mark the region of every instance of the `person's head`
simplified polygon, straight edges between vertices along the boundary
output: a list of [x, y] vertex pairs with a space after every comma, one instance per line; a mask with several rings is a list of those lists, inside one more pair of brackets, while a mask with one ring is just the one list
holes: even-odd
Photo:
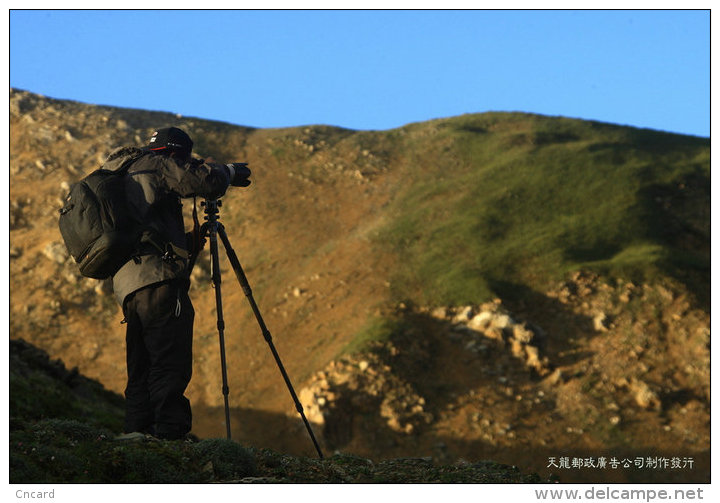
[[156, 129], [151, 136], [147, 147], [149, 150], [183, 160], [189, 159], [192, 151], [193, 143], [189, 135], [179, 128], [173, 127]]

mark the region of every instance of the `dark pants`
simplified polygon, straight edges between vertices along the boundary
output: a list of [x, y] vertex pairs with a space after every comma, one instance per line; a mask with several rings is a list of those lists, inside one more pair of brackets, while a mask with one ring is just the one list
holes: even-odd
[[128, 384], [125, 391], [126, 405], [125, 432], [141, 432], [150, 433], [160, 438], [175, 439], [182, 437], [191, 430], [191, 410], [189, 400], [183, 395], [192, 375], [192, 339], [194, 312], [188, 293], [187, 282], [170, 282], [148, 286], [130, 295], [125, 303]]

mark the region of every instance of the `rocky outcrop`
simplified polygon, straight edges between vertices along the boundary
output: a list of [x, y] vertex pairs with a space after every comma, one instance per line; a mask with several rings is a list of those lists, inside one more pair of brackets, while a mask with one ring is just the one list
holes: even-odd
[[305, 407], [308, 419], [320, 427], [326, 440], [332, 445], [340, 446], [351, 440], [353, 418], [357, 416], [370, 415], [380, 419], [391, 430], [397, 433], [408, 434], [416, 432], [432, 421], [432, 415], [425, 410], [425, 398], [419, 395], [412, 385], [394, 374], [392, 368], [381, 360], [377, 354], [367, 353], [346, 358], [333, 362], [324, 370], [315, 374], [310, 383], [300, 391], [299, 398]]
[[515, 320], [508, 310], [504, 308], [500, 299], [496, 299], [492, 302], [476, 306], [465, 306], [458, 308], [436, 308], [429, 311], [432, 317], [451, 324], [454, 333], [451, 337], [463, 344], [468, 351], [476, 353], [486, 352], [491, 345], [504, 348], [527, 367], [535, 371], [539, 376], [546, 376], [550, 371], [548, 358], [541, 356], [541, 347], [546, 334], [540, 327]]
[[[373, 349], [331, 362], [324, 370], [315, 374], [300, 392], [299, 397], [305, 408], [307, 418], [318, 427], [329, 445], [339, 447], [350, 441], [353, 435], [353, 422], [355, 417], [372, 418], [395, 433], [409, 435], [420, 433], [425, 426], [432, 424], [435, 418], [428, 408], [427, 400], [408, 379], [401, 377], [408, 374], [393, 367], [392, 356], [389, 362], [386, 356], [422, 352], [412, 364], [421, 367], [433, 353], [426, 348], [413, 348], [407, 343], [390, 341], [375, 344]], [[459, 307], [420, 308], [413, 314], [432, 318], [447, 328], [445, 336], [462, 348], [470, 356], [482, 356], [493, 351], [511, 356], [529, 371], [540, 377], [548, 376], [551, 369], [547, 358], [542, 356], [540, 346], [545, 335], [541, 328], [515, 320], [499, 300], [485, 304]], [[418, 367], [408, 372], [419, 372]]]

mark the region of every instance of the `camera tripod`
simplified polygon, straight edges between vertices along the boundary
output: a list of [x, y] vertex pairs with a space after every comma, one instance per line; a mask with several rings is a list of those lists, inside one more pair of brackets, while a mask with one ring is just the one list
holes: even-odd
[[218, 199], [205, 199], [201, 204], [205, 209], [205, 221], [200, 227], [199, 235], [200, 241], [199, 246], [190, 261], [189, 269], [191, 271], [197, 257], [204, 247], [207, 237], [210, 242], [212, 280], [215, 291], [217, 318], [217, 327], [219, 336], [222, 378], [222, 391], [224, 398], [225, 415], [227, 439], [231, 439], [229, 396], [224, 336], [225, 326], [223, 316], [221, 286], [221, 274], [219, 264], [219, 256], [218, 235], [222, 242], [229, 260], [243, 291], [249, 302], [261, 330], [263, 336], [271, 351], [298, 411], [303, 421], [320, 459], [324, 457], [298, 398], [273, 342], [270, 332], [267, 328], [253, 296], [251, 288], [235, 252], [230, 243], [223, 224], [219, 222], [219, 211], [222, 201]]

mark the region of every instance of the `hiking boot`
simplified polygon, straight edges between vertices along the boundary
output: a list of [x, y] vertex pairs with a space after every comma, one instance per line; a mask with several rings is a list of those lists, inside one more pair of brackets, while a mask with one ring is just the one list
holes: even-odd
[[129, 433], [124, 433], [117, 436], [113, 439], [120, 441], [137, 442], [145, 440], [145, 434], [141, 432], [131, 432]]
[[118, 441], [132, 442], [151, 441], [158, 441], [160, 440], [150, 434], [141, 432], [131, 432], [129, 433], [124, 433], [117, 436], [114, 439]]

